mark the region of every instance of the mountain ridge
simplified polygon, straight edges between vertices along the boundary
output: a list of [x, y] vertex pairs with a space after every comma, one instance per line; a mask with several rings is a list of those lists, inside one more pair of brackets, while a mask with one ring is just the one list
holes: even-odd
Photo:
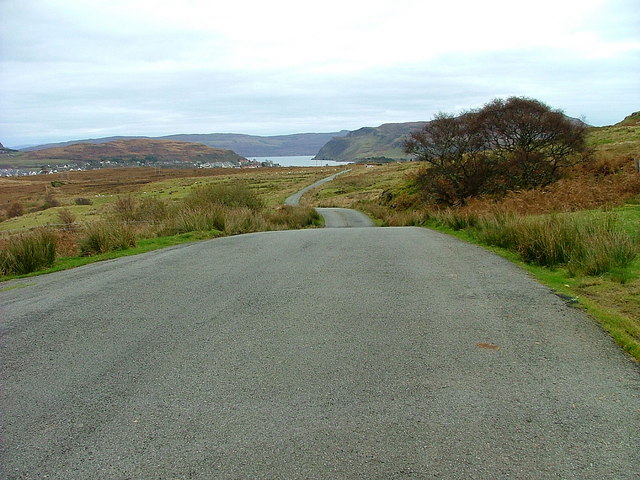
[[133, 163], [150, 165], [159, 164], [206, 163], [227, 163], [239, 165], [245, 158], [228, 149], [215, 149], [202, 144], [169, 140], [137, 138], [133, 139], [122, 139], [99, 143], [80, 143], [26, 152], [23, 153], [23, 159], [30, 160], [65, 162], [95, 166], [102, 162], [106, 162], [129, 165]]
[[45, 144], [19, 149], [23, 152], [30, 152], [53, 148], [66, 147], [77, 144], [101, 144], [115, 141], [144, 139], [151, 140], [168, 140], [202, 144], [212, 148], [231, 150], [243, 157], [289, 156], [296, 155], [315, 155], [323, 145], [335, 137], [346, 135], [349, 131], [343, 130], [339, 132], [319, 133], [300, 133], [287, 135], [259, 136], [246, 134], [228, 133], [193, 134], [176, 134], [156, 137], [140, 136], [115, 136]]

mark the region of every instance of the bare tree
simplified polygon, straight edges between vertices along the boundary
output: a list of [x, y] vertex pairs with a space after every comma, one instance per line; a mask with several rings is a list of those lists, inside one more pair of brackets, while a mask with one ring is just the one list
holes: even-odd
[[433, 201], [453, 206], [464, 204], [469, 197], [490, 193], [499, 193], [514, 189], [531, 188], [550, 183], [558, 179], [562, 169], [582, 159], [586, 150], [584, 138], [584, 124], [569, 119], [560, 112], [532, 99], [512, 97], [506, 100], [494, 100], [479, 110], [468, 111], [457, 117], [441, 113], [419, 131], [411, 133], [405, 144], [405, 151], [413, 155], [416, 160], [424, 161], [429, 165], [418, 173], [416, 180], [426, 196]]
[[581, 122], [570, 119], [559, 110], [554, 110], [539, 101], [526, 98], [512, 97], [506, 100], [496, 99], [479, 111], [479, 120], [485, 130], [485, 139], [501, 167], [500, 172], [505, 178], [505, 183], [508, 189], [527, 189], [551, 183], [559, 178], [561, 170], [582, 160], [586, 151], [585, 136], [585, 125]]

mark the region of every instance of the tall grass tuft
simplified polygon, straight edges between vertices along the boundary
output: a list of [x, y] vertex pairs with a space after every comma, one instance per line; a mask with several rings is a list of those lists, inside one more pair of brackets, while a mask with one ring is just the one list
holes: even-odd
[[170, 210], [166, 202], [160, 199], [152, 197], [148, 197], [140, 201], [135, 210], [135, 219], [139, 221], [144, 221], [156, 224], [163, 222], [170, 214]]
[[256, 211], [260, 210], [264, 207], [264, 203], [260, 197], [247, 185], [240, 183], [232, 184], [215, 184], [202, 186], [194, 189], [185, 199], [185, 203], [191, 207], [201, 207], [215, 205], [233, 208], [239, 208], [244, 207]]
[[115, 221], [99, 221], [85, 225], [83, 233], [79, 240], [79, 244], [82, 255], [87, 256], [118, 250], [124, 250], [130, 247], [136, 246], [136, 234], [133, 226], [129, 224]]
[[215, 230], [224, 231], [226, 222], [224, 208], [220, 206], [181, 206], [172, 210], [162, 222], [159, 229], [161, 235], [173, 235], [198, 231], [208, 231]]
[[293, 229], [301, 229], [310, 226], [319, 226], [322, 222], [321, 217], [314, 208], [310, 207], [285, 205], [277, 209], [272, 213], [265, 216], [270, 230]]
[[235, 208], [225, 209], [224, 212], [225, 223], [224, 232], [229, 235], [241, 234], [268, 230], [267, 226], [267, 222], [264, 217], [260, 214], [247, 207], [243, 207], [239, 208]]
[[61, 224], [64, 225], [65, 230], [73, 230], [75, 226], [76, 216], [67, 208], [63, 208], [58, 211], [58, 219]]
[[493, 214], [481, 216], [470, 229], [482, 243], [497, 246], [517, 252], [525, 262], [550, 267], [566, 265], [571, 274], [598, 275], [611, 273], [621, 281], [625, 279], [624, 271], [635, 259], [640, 251], [638, 239], [616, 225], [615, 217], [608, 215], [587, 216], [567, 215], [522, 216], [501, 212], [494, 212]]
[[18, 275], [30, 273], [53, 265], [56, 257], [56, 237], [54, 233], [43, 229], [16, 236], [9, 239], [5, 249], [0, 250], [0, 270], [4, 276], [14, 274]]
[[471, 213], [458, 211], [454, 209], [447, 209], [436, 214], [436, 217], [439, 223], [457, 231], [477, 226], [478, 218], [476, 215]]
[[119, 198], [114, 202], [113, 207], [114, 212], [117, 218], [123, 221], [128, 222], [136, 220], [136, 212], [138, 201], [131, 194]]
[[512, 213], [500, 211], [495, 211], [490, 214], [483, 215], [477, 219], [475, 232], [479, 240], [484, 243], [491, 246], [496, 246], [511, 250], [517, 250], [517, 244], [516, 227], [519, 222], [519, 218]]
[[607, 273], [612, 273], [614, 278], [623, 283], [628, 279], [624, 272], [635, 259], [638, 254], [639, 248], [638, 241], [626, 232], [610, 228], [606, 225], [591, 226], [585, 239], [580, 248], [576, 250], [567, 265], [570, 273], [575, 274], [580, 273], [595, 276]]
[[568, 217], [555, 215], [548, 217], [525, 219], [521, 219], [514, 225], [512, 234], [515, 238], [517, 250], [525, 262], [552, 267], [569, 262], [583, 246], [583, 239], [581, 230], [577, 224]]

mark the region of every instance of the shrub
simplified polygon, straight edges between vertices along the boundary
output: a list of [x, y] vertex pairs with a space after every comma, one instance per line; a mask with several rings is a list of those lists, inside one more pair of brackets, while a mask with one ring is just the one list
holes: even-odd
[[313, 207], [306, 207], [285, 205], [280, 207], [273, 213], [267, 216], [267, 220], [271, 229], [301, 229], [308, 226], [316, 225], [316, 226], [321, 224], [321, 217]]
[[13, 202], [8, 208], [6, 212], [8, 218], [12, 218], [20, 216], [24, 214], [24, 208], [22, 204], [18, 202]]
[[93, 203], [94, 202], [90, 199], [82, 197], [81, 197], [74, 199], [74, 203], [77, 205], [92, 205]]
[[264, 217], [257, 212], [247, 207], [241, 207], [243, 208], [227, 209], [224, 210], [225, 225], [224, 232], [230, 235], [263, 231], [267, 230], [267, 223]]
[[118, 250], [123, 250], [136, 245], [136, 237], [135, 232], [132, 226], [124, 223], [113, 221], [101, 221], [88, 224], [84, 227], [84, 235], [79, 239], [79, 244], [82, 255], [86, 256]]
[[30, 273], [43, 268], [53, 265], [56, 255], [56, 237], [52, 232], [43, 229], [16, 236], [9, 239], [8, 244], [4, 249], [0, 250], [0, 270], [4, 275], [13, 274], [20, 275]]
[[160, 227], [160, 233], [166, 235], [172, 235], [196, 231], [209, 231], [214, 230], [225, 231], [225, 216], [224, 209], [220, 206], [213, 206], [209, 208], [184, 206], [172, 211], [162, 223]]
[[416, 173], [414, 183], [429, 201], [450, 206], [463, 205], [471, 198], [484, 194], [502, 194], [508, 191], [528, 189], [547, 185], [559, 179], [564, 169], [577, 163], [590, 161], [590, 155], [585, 142], [585, 124], [572, 121], [559, 110], [555, 110], [536, 100], [518, 97], [511, 97], [505, 100], [496, 99], [478, 110], [467, 111], [458, 116], [442, 113], [438, 114], [420, 130], [411, 133], [405, 143], [405, 151], [429, 166]]
[[113, 209], [117, 217], [121, 220], [127, 222], [136, 220], [136, 216], [137, 200], [130, 195], [126, 195], [128, 196], [120, 197], [113, 203]]
[[42, 211], [47, 209], [56, 207], [60, 205], [60, 202], [56, 199], [54, 198], [52, 194], [47, 194], [44, 199], [44, 201], [41, 207]]
[[60, 223], [63, 224], [66, 230], [70, 230], [73, 229], [76, 220], [76, 216], [67, 208], [63, 208], [58, 211], [58, 218]]

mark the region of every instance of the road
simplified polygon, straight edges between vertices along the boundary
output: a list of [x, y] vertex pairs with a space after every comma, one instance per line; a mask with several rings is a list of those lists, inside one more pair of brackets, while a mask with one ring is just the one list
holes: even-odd
[[290, 196], [283, 202], [287, 205], [299, 205], [300, 200], [303, 195], [309, 191], [318, 187], [324, 184], [333, 180], [340, 175], [345, 174], [351, 171], [351, 169], [347, 169], [339, 172], [335, 174], [322, 179], [304, 188]]
[[325, 222], [325, 228], [342, 228], [365, 227], [373, 227], [374, 225], [370, 218], [361, 212], [350, 209], [342, 208], [317, 208], [316, 210], [321, 214]]
[[588, 318], [513, 265], [481, 249], [421, 228], [327, 228], [312, 230], [249, 234], [186, 245], [34, 278], [0, 284], [2, 312], [2, 478], [11, 479], [463, 479], [513, 478], [524, 479], [636, 479], [640, 465], [640, 369]]

